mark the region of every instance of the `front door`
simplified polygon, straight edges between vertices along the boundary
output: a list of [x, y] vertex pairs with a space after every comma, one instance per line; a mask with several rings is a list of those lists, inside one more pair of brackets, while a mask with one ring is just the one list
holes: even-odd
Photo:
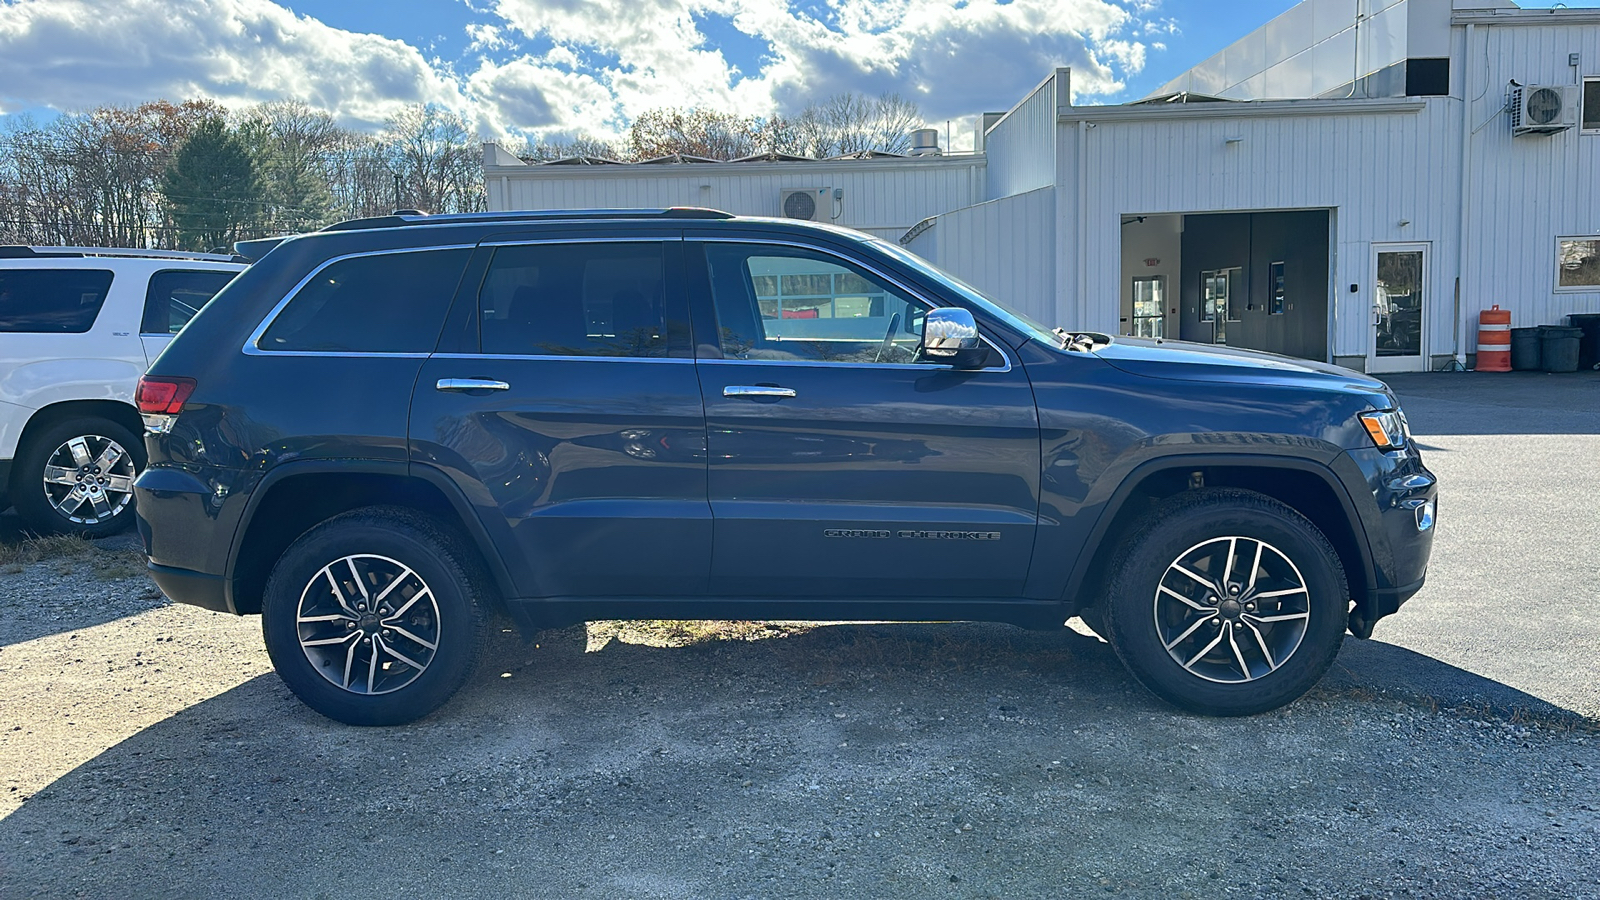
[[1371, 295], [1371, 342], [1366, 370], [1377, 373], [1415, 371], [1425, 371], [1427, 367], [1425, 313], [1428, 284], [1428, 243], [1374, 244], [1374, 279]]
[[499, 542], [523, 597], [678, 596], [703, 593], [709, 571], [711, 519], [705, 491], [704, 416], [687, 333], [680, 267], [679, 240], [515, 241], [479, 248], [441, 349], [425, 362], [413, 396], [410, 439], [413, 464], [429, 465], [455, 479]]
[[712, 592], [730, 596], [927, 597], [1020, 597], [1029, 566], [1037, 518], [1040, 460], [1037, 414], [1026, 374], [996, 345], [986, 368], [968, 372], [916, 361], [922, 317], [931, 305], [888, 275], [833, 251], [730, 241], [688, 244], [700, 380], [707, 418], [708, 488], [714, 522]]

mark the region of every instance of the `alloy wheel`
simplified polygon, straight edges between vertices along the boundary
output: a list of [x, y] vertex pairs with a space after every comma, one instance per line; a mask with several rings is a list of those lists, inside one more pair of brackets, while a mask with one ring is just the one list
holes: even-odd
[[1228, 536], [1207, 540], [1184, 551], [1166, 568], [1155, 592], [1153, 611], [1158, 637], [1172, 659], [1193, 675], [1216, 683], [1245, 683], [1264, 677], [1281, 667], [1300, 646], [1309, 625], [1311, 597], [1305, 579], [1293, 561], [1273, 545], [1252, 537]]
[[318, 570], [301, 593], [295, 620], [299, 645], [316, 672], [333, 685], [354, 694], [375, 695], [401, 690], [424, 673], [438, 650], [441, 628], [438, 603], [427, 583], [410, 567], [382, 555], [359, 554], [342, 557]]
[[69, 522], [84, 525], [96, 525], [116, 517], [131, 504], [133, 483], [136, 473], [133, 458], [121, 444], [105, 436], [90, 434], [73, 437], [60, 445], [47, 458], [43, 473], [43, 489], [51, 508]]

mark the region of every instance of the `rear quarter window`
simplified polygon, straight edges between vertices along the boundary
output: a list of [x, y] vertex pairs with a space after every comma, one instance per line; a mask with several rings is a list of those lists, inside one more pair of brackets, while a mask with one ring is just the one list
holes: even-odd
[[237, 273], [228, 271], [188, 271], [167, 270], [154, 273], [149, 282], [141, 327], [142, 334], [175, 334], [217, 293], [233, 279]]
[[280, 311], [256, 341], [257, 349], [269, 352], [334, 352], [426, 353], [433, 350], [471, 250], [455, 249], [384, 253], [346, 258], [325, 266], [306, 282]]
[[113, 279], [112, 271], [80, 269], [0, 269], [0, 333], [85, 333], [91, 329], [103, 305]]

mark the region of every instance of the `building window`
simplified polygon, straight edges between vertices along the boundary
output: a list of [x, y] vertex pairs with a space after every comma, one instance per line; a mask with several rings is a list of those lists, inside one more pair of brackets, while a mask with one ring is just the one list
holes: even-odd
[[1270, 263], [1269, 270], [1269, 287], [1271, 294], [1269, 298], [1268, 315], [1284, 315], [1286, 292], [1285, 262], [1280, 261]]
[[1600, 134], [1600, 77], [1593, 77], [1584, 79], [1581, 118], [1583, 133]]
[[1166, 275], [1134, 277], [1132, 286], [1133, 309], [1131, 334], [1135, 336], [1160, 339], [1165, 337], [1164, 329], [1166, 301]]
[[1571, 291], [1592, 291], [1600, 288], [1600, 238], [1571, 237], [1557, 239], [1557, 270], [1556, 289]]
[[1240, 321], [1240, 304], [1244, 302], [1243, 279], [1243, 269], [1238, 267], [1201, 271], [1201, 295], [1203, 302], [1201, 321], [1214, 323], [1213, 343], [1227, 344], [1227, 323]]

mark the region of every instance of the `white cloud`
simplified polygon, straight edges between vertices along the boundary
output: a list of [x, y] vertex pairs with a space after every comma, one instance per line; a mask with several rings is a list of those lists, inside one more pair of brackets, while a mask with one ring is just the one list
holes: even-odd
[[48, 105], [60, 109], [86, 108], [106, 104], [130, 104], [161, 98], [209, 97], [227, 104], [246, 104], [270, 99], [297, 98], [333, 112], [348, 124], [373, 125], [407, 102], [437, 102], [459, 107], [463, 99], [450, 77], [402, 41], [336, 29], [265, 0], [118, 0], [109, 3], [86, 0], [26, 0], [4, 6], [0, 21], [0, 104], [19, 107]]
[[[337, 29], [266, 0], [24, 0], [0, 5], [0, 107], [50, 106], [63, 109], [207, 96], [232, 106], [291, 97], [331, 111], [349, 125], [374, 125], [404, 103], [435, 102], [465, 112], [487, 137], [522, 132], [617, 135], [632, 116], [656, 106], [706, 107], [757, 115], [796, 111], [808, 102], [846, 91], [897, 92], [918, 102], [930, 122], [1009, 108], [1056, 65], [1072, 66], [1075, 98], [1113, 96], [1144, 65], [1147, 32], [1173, 30], [1170, 20], [1150, 22], [1157, 0], [830, 0], [821, 18], [794, 9], [789, 0], [464, 0], [468, 59], [440, 61], [399, 40]], [[766, 52], [734, 63], [701, 29], [707, 21], [742, 33]], [[519, 44], [540, 46], [538, 53], [515, 50]]]

